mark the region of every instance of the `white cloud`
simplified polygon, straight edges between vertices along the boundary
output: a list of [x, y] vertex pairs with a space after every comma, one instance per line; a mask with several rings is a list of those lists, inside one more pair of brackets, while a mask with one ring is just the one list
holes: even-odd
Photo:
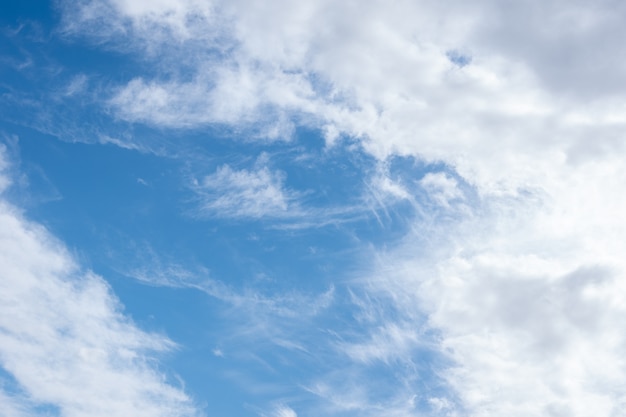
[[298, 416], [296, 412], [291, 408], [285, 405], [281, 405], [277, 407], [276, 408], [272, 414], [272, 417], [296, 417]]
[[199, 211], [200, 215], [230, 218], [251, 218], [255, 219], [267, 217], [292, 217], [298, 214], [297, 194], [284, 187], [284, 174], [278, 171], [272, 171], [266, 166], [258, 167], [252, 170], [234, 170], [228, 164], [219, 167], [215, 173], [195, 182], [193, 188], [200, 200]]
[[[273, 294], [265, 294], [252, 287], [237, 289], [209, 276], [209, 272], [204, 267], [194, 271], [175, 264], [164, 264], [155, 253], [150, 253], [148, 266], [132, 269], [126, 272], [128, 276], [150, 285], [178, 288], [192, 288], [203, 292], [230, 305], [233, 310], [238, 312], [237, 318], [244, 316], [246, 325], [264, 327], [267, 323], [267, 317], [286, 319], [304, 319], [314, 316], [329, 307], [333, 300], [334, 292], [333, 286], [319, 294], [311, 295], [292, 292]], [[301, 309], [303, 305], [307, 306], [306, 310]], [[252, 316], [255, 320], [249, 320]]]
[[377, 217], [379, 223], [383, 223], [378, 213], [381, 209], [388, 219], [390, 209], [399, 201], [409, 201], [415, 204], [415, 199], [404, 185], [391, 178], [385, 163], [379, 164], [377, 173], [373, 175], [367, 185], [368, 194], [364, 198], [365, 205], [371, 208], [372, 213]]
[[438, 204], [446, 208], [448, 208], [453, 201], [457, 201], [463, 199], [463, 194], [459, 188], [456, 180], [443, 173], [435, 173], [429, 172], [419, 181], [420, 185], [427, 191], [432, 199]]
[[[537, 173], [567, 168], [565, 163], [575, 156], [574, 144], [587, 142], [586, 137], [596, 136], [596, 149], [611, 148], [622, 129], [624, 101], [607, 88], [593, 89], [604, 73], [616, 81], [624, 79], [622, 65], [615, 61], [621, 47], [614, 42], [598, 42], [604, 49], [600, 55], [593, 41], [614, 39], [606, 33], [617, 24], [615, 16], [622, 12], [607, 3], [529, 3], [512, 13], [495, 2], [486, 1], [470, 6], [461, 2], [441, 6], [422, 1], [390, 5], [374, 1], [340, 5], [330, 2], [306, 2], [293, 5], [282, 2], [162, 2], [152, 6], [127, 6], [115, 2], [95, 21], [85, 13], [74, 18], [74, 25], [89, 24], [92, 32], [104, 21], [111, 25], [130, 25], [130, 35], [147, 54], [156, 49], [168, 80], [135, 78], [114, 95], [111, 104], [124, 119], [166, 126], [195, 126], [208, 123], [263, 124], [272, 132], [290, 132], [293, 118], [333, 131], [366, 138], [367, 149], [381, 158], [393, 153], [416, 154], [430, 160], [443, 160], [456, 168], [468, 181], [490, 191], [505, 186], [536, 185], [544, 176]], [[447, 56], [451, 50], [469, 50], [473, 61], [460, 70]], [[558, 59], [561, 55], [578, 64], [575, 68]], [[178, 67], [185, 75], [171, 77]], [[101, 6], [107, 2], [91, 2], [89, 7]], [[172, 63], [182, 55], [192, 57]], [[580, 115], [587, 121], [581, 130]], [[573, 93], [564, 100], [565, 91]]]
[[[523, 129], [520, 138], [537, 124], [544, 125], [560, 113], [562, 103], [543, 89], [538, 80], [551, 63], [525, 61], [506, 54], [500, 46], [485, 41], [485, 32], [496, 32], [493, 37], [517, 45], [514, 36], [492, 21], [490, 14], [505, 13], [498, 6], [485, 2], [472, 8], [458, 4], [445, 10], [425, 2], [403, 3], [390, 7], [378, 2], [361, 3], [357, 6], [320, 2], [289, 4], [282, 2], [170, 2], [164, 1], [152, 6], [128, 6], [113, 2], [95, 23], [86, 12], [81, 16], [95, 29], [97, 21], [129, 26], [134, 39], [139, 38], [146, 51], [167, 48], [159, 57], [167, 68], [172, 68], [168, 58], [189, 52], [183, 66], [190, 66], [192, 80], [147, 81], [136, 77], [113, 98], [112, 105], [119, 109], [120, 117], [168, 126], [186, 126], [205, 123], [243, 123], [269, 120], [284, 111], [294, 114], [308, 113], [320, 122], [352, 135], [366, 135], [372, 139], [371, 150], [383, 155], [390, 151], [417, 152], [429, 158], [454, 157], [457, 164], [470, 164], [468, 174], [477, 168], [478, 162], [495, 162], [465, 157], [479, 155], [498, 137], [504, 145], [497, 150], [507, 152], [538, 145], [545, 149], [547, 142], [522, 143], [513, 129], [505, 129], [492, 121], [496, 118]], [[456, 69], [447, 56], [451, 48], [476, 48], [477, 57], [463, 70]], [[220, 59], [212, 58], [211, 51], [220, 49], [225, 42], [232, 51]], [[570, 21], [552, 27], [568, 34]], [[541, 39], [536, 39], [536, 49], [547, 48]], [[85, 10], [106, 4], [93, 1]], [[564, 126], [552, 123], [555, 134]], [[266, 117], [268, 107], [274, 109], [272, 118]], [[212, 34], [217, 31], [223, 35], [218, 40]], [[325, 30], [317, 30], [321, 21]], [[73, 22], [81, 24], [80, 15]], [[360, 18], [346, 20], [347, 15]]]
[[297, 190], [286, 186], [287, 175], [283, 171], [271, 169], [268, 162], [268, 156], [263, 153], [249, 169], [237, 169], [227, 164], [219, 166], [213, 173], [200, 178], [192, 178], [190, 188], [195, 193], [191, 214], [201, 218], [212, 218], [246, 220], [271, 220], [273, 228], [292, 229], [316, 228], [356, 221], [363, 218], [367, 208], [359, 202], [325, 207], [307, 205], [307, 198], [319, 190], [311, 189]]
[[[415, 156], [451, 167], [463, 182], [476, 187], [479, 201], [463, 217], [441, 227], [417, 223], [404, 245], [383, 256], [372, 292], [390, 294], [390, 303], [410, 318], [417, 312], [429, 313], [431, 325], [441, 333], [441, 347], [457, 364], [443, 375], [472, 416], [511, 415], [616, 416], [624, 406], [625, 365], [620, 355], [625, 347], [623, 318], [626, 243], [624, 146], [626, 69], [620, 40], [624, 38], [626, 7], [613, 1], [450, 2], [302, 2], [238, 0], [226, 2], [159, 2], [157, 6], [96, 2], [83, 3], [73, 29], [93, 33], [106, 24], [97, 37], [130, 33], [129, 42], [149, 60], [158, 55], [167, 66], [185, 54], [180, 66], [150, 80], [138, 77], [120, 88], [109, 103], [121, 118], [160, 126], [191, 127], [211, 123], [271, 125], [274, 132], [289, 132], [293, 120], [325, 129], [332, 140], [341, 133], [362, 139], [365, 148], [381, 160], [395, 154]], [[273, 213], [288, 213], [291, 202], [279, 178], [269, 170], [237, 171], [225, 166], [204, 184], [210, 193], [228, 192], [208, 198], [210, 214], [229, 207], [238, 216], [258, 217]], [[443, 207], [459, 197], [457, 180], [442, 174], [428, 174], [421, 183]], [[376, 197], [390, 199], [407, 198], [406, 189], [382, 177]], [[461, 68], [450, 60], [450, 51], [459, 51], [471, 61]], [[402, 347], [407, 337], [383, 337], [374, 330], [371, 335]], [[343, 410], [355, 410], [365, 396], [354, 394]], [[108, 3], [97, 19], [86, 12]], [[354, 358], [386, 357], [363, 350]], [[449, 400], [438, 398], [437, 407]], [[393, 321], [381, 328], [392, 329]]]
[[85, 92], [88, 86], [89, 80], [87, 76], [83, 74], [80, 74], [72, 78], [72, 80], [68, 83], [63, 92], [63, 96], [73, 96]]
[[412, 350], [419, 346], [420, 342], [420, 336], [419, 331], [415, 328], [417, 323], [412, 323], [402, 328], [395, 323], [386, 323], [382, 326], [371, 333], [370, 339], [364, 342], [343, 344], [339, 345], [353, 361], [359, 362], [370, 363], [377, 360], [387, 363], [394, 360], [405, 360], [410, 357]]
[[[174, 344], [162, 335], [144, 333], [120, 312], [122, 308], [103, 279], [79, 267], [64, 246], [39, 225], [24, 218], [17, 208], [2, 199], [0, 202], [0, 345], [0, 365], [14, 380], [24, 395], [12, 395], [0, 385], [0, 398], [10, 398], [0, 405], [3, 415], [14, 416], [29, 415], [37, 407], [57, 407], [61, 415], [69, 417], [89, 415], [95, 416], [127, 415], [152, 417], [161, 416], [195, 416], [199, 414], [189, 397], [179, 389], [167, 383], [165, 376], [154, 367], [155, 355], [173, 348]], [[6, 161], [4, 152], [0, 152], [0, 160]], [[8, 182], [4, 174], [0, 174], [4, 183]]]
[[[621, 206], [624, 202], [602, 200], [586, 205], [595, 185], [580, 186], [573, 201], [553, 201], [554, 207], [547, 208], [531, 198], [514, 201], [490, 201], [487, 218], [482, 214], [430, 232], [448, 243], [436, 245], [424, 253], [424, 236], [410, 236], [402, 246], [381, 257], [378, 272], [368, 283], [376, 287], [375, 292], [388, 294], [392, 305], [405, 317], [410, 318], [421, 312], [428, 314], [428, 325], [437, 332], [441, 350], [456, 364], [440, 373], [472, 416], [505, 415], [566, 415], [570, 416], [613, 415], [623, 408], [625, 399], [626, 364], [622, 359], [626, 330], [622, 318], [626, 310], [625, 264], [622, 256], [624, 245], [620, 237], [626, 230], [615, 221], [613, 204]], [[403, 351], [405, 338], [388, 339], [391, 351]], [[604, 178], [594, 184], [622, 183], [625, 178], [621, 169], [618, 179]], [[407, 330], [405, 337], [411, 337], [413, 333]]]

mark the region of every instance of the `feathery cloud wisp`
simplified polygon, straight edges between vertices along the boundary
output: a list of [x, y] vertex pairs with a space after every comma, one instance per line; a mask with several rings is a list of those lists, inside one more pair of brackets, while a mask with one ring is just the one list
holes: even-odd
[[222, 165], [215, 173], [195, 182], [193, 189], [200, 198], [199, 211], [201, 215], [230, 218], [236, 218], [291, 217], [298, 213], [298, 208], [296, 199], [297, 195], [283, 187], [283, 173], [272, 171], [267, 167], [260, 167], [255, 170], [233, 170], [229, 165]]

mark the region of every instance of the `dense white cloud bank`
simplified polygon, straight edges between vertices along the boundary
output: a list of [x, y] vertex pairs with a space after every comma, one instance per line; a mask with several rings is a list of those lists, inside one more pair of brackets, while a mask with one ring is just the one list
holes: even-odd
[[[528, 209], [521, 201], [515, 211], [500, 212], [496, 219], [474, 219], [439, 231], [454, 235], [434, 249], [424, 251], [424, 235], [409, 236], [400, 249], [381, 256], [379, 268], [370, 281], [380, 293], [388, 294], [407, 318], [422, 312], [428, 314], [428, 326], [439, 333], [441, 348], [456, 364], [441, 374], [459, 396], [470, 415], [483, 416], [503, 415], [606, 416], [620, 415], [624, 408], [626, 368], [622, 355], [626, 342], [623, 320], [626, 308], [626, 293], [621, 240], [607, 230], [572, 236], [568, 229], [556, 233], [536, 218], [535, 208]], [[387, 345], [385, 351], [406, 351], [406, 341], [419, 336], [418, 329], [408, 328], [392, 350]]]
[[[385, 3], [283, 2], [161, 2], [154, 4], [115, 2], [86, 2], [68, 15], [69, 30], [90, 34], [142, 51], [146, 59], [154, 59], [157, 74], [150, 79], [140, 75], [116, 92], [109, 103], [121, 118], [164, 126], [196, 126], [208, 123], [263, 124], [267, 136], [287, 134], [293, 121], [325, 127], [330, 138], [339, 133], [363, 137], [367, 148], [381, 157], [394, 153], [412, 154], [453, 164], [472, 183], [489, 188], [504, 184], [535, 185], [544, 173], [570, 169], [594, 156], [599, 157], [621, 148], [619, 135], [624, 122], [624, 101], [618, 93], [625, 76], [619, 43], [621, 9], [610, 2], [532, 2], [506, 7], [498, 2], [481, 2], [471, 7], [459, 1], [442, 5], [426, 1]], [[458, 65], [460, 55], [470, 64]]]
[[[61, 415], [65, 417], [126, 415], [152, 417], [163, 416], [194, 416], [199, 414], [191, 400], [179, 388], [169, 385], [155, 365], [155, 353], [173, 349], [173, 343], [163, 336], [143, 332], [121, 313], [121, 307], [102, 278], [80, 268], [66, 248], [41, 226], [27, 219], [1, 195], [0, 206], [0, 367], [12, 380], [5, 380], [0, 372], [0, 415], [12, 417], [31, 415]], [[4, 150], [0, 147], [0, 168], [9, 169]], [[8, 174], [3, 171], [0, 175], [0, 183], [9, 184]]]
[[[457, 364], [442, 375], [460, 398], [463, 411], [441, 406], [441, 412], [481, 415], [619, 416], [625, 408], [626, 369], [621, 354], [626, 346], [624, 326], [626, 229], [626, 170], [623, 133], [626, 119], [624, 52], [619, 40], [626, 36], [624, 4], [613, 1], [444, 2], [418, 1], [377, 2], [195, 1], [83, 2], [75, 9], [67, 8], [68, 32], [88, 33], [117, 47], [122, 39], [156, 65], [155, 76], [138, 76], [112, 94], [108, 106], [122, 119], [165, 127], [195, 127], [217, 123], [254, 127], [268, 137], [278, 138], [290, 133], [295, 122], [323, 128], [330, 144], [339, 134], [360, 138], [365, 149], [381, 160], [396, 154], [443, 162], [478, 192], [478, 202], [467, 205], [456, 180], [442, 174], [428, 174], [420, 183], [441, 212], [455, 214], [443, 225], [419, 223], [399, 247], [380, 256], [380, 264], [368, 284], [377, 294], [386, 293], [407, 320], [424, 312], [441, 337], [440, 346]], [[372, 334], [372, 346], [344, 347], [354, 362], [386, 361], [395, 352], [407, 352], [420, 338], [403, 324], [385, 323]], [[251, 189], [233, 188], [247, 216], [287, 204], [270, 172], [236, 172], [225, 166], [204, 184], [216, 188], [217, 180], [233, 182], [244, 176], [268, 183], [266, 206], [256, 208], [245, 204]], [[415, 201], [398, 185], [380, 179], [381, 195]], [[448, 404], [434, 397], [432, 404]]]

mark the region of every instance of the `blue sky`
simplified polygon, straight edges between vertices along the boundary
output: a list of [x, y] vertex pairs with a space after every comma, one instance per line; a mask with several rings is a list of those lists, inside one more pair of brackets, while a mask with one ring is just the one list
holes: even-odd
[[623, 144], [626, 72], [621, 59], [624, 9], [608, 1], [492, 2], [381, 2], [166, 0], [58, 0], [3, 4], [0, 9], [0, 410], [1, 416], [249, 416], [272, 417], [341, 416], [620, 416], [626, 402], [626, 346], [625, 221], [626, 149]]

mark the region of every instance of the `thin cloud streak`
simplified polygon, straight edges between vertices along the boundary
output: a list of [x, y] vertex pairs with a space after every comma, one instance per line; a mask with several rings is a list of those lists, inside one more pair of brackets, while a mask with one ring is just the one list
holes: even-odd
[[[127, 269], [124, 274], [146, 284], [151, 285], [174, 288], [188, 288], [200, 291], [227, 304], [241, 315], [253, 317], [260, 322], [265, 317], [274, 317], [298, 319], [305, 319], [313, 317], [328, 308], [333, 302], [335, 288], [331, 287], [326, 291], [317, 295], [308, 295], [295, 292], [279, 293], [271, 295], [261, 293], [253, 287], [240, 289], [236, 289], [210, 276], [210, 271], [204, 268], [193, 270], [184, 267], [180, 265], [164, 263], [153, 250], [149, 250], [150, 262], [143, 262], [150, 265]], [[303, 305], [307, 306], [306, 312], [301, 309]]]

